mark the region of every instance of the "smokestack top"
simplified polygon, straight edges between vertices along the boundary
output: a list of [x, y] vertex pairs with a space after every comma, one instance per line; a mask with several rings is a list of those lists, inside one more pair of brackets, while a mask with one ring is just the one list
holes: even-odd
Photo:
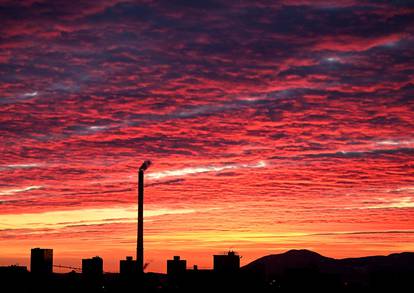
[[150, 167], [151, 163], [151, 161], [149, 160], [145, 160], [139, 169], [140, 171], [144, 171]]

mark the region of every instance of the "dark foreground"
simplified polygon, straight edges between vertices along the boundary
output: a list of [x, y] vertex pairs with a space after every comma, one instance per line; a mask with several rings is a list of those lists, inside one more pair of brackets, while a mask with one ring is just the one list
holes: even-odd
[[163, 274], [147, 273], [142, 276], [126, 276], [118, 274], [107, 274], [95, 276], [87, 276], [73, 272], [65, 274], [36, 275], [17, 267], [3, 267], [0, 271], [0, 292], [74, 292], [78, 293], [87, 292], [414, 292], [414, 253], [405, 253], [371, 257], [343, 259], [339, 260], [325, 257], [313, 252], [304, 250], [295, 250], [282, 254], [266, 256], [251, 263], [237, 271], [227, 272], [219, 272], [212, 270], [187, 270], [178, 274], [167, 275]]

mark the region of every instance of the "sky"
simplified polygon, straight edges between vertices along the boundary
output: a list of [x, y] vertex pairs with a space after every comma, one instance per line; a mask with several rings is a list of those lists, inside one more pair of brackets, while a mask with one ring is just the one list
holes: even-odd
[[262, 256], [298, 248], [310, 249], [327, 256], [340, 258], [414, 251], [414, 3], [410, 1], [327, 0], [233, 1], [194, 0], [92, 1], [40, 0], [0, 2], [0, 265], [29, 265], [30, 247], [54, 248], [54, 264], [80, 267], [82, 258], [103, 256], [105, 272], [118, 272], [120, 260], [129, 255], [136, 257], [137, 170], [145, 159], [154, 162], [145, 175], [145, 259], [148, 271], [166, 272], [166, 258], [178, 255], [187, 260], [187, 266], [212, 267], [212, 255], [235, 249], [242, 257], [242, 265]]

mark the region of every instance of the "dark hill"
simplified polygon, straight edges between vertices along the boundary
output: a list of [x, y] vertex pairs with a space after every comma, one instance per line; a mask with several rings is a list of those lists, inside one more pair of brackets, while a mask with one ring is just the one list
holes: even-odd
[[413, 289], [414, 263], [414, 253], [410, 252], [391, 254], [387, 256], [373, 256], [357, 258], [351, 258], [339, 259], [329, 258], [308, 250], [291, 250], [284, 253], [265, 256], [258, 259], [243, 267], [242, 271], [260, 276], [268, 282], [275, 282], [281, 286], [300, 284], [301, 285], [312, 282], [319, 284], [330, 284], [331, 288], [337, 288], [346, 286], [356, 288], [376, 288], [381, 289], [404, 288], [405, 285]]
[[290, 269], [317, 269], [320, 271], [331, 270], [338, 271], [359, 270], [363, 269], [370, 270], [395, 270], [399, 271], [408, 270], [414, 270], [414, 253], [412, 252], [394, 253], [387, 256], [372, 256], [356, 258], [352, 258], [336, 259], [323, 256], [315, 252], [308, 250], [291, 250], [281, 254], [275, 254], [262, 257], [248, 264], [241, 269], [251, 271], [260, 270], [268, 275], [284, 273], [283, 272]]
[[325, 257], [315, 252], [308, 250], [291, 250], [281, 254], [275, 254], [262, 257], [254, 261], [243, 267], [243, 270], [252, 271], [259, 271], [267, 275], [274, 275], [283, 274], [286, 270], [295, 269], [304, 269], [321, 268], [330, 267], [335, 261], [335, 259]]

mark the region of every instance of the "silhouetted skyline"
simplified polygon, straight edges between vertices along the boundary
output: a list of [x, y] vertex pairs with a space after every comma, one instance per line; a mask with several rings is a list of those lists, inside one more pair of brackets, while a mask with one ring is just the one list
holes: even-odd
[[36, 292], [133, 292], [138, 290], [141, 292], [221, 292], [230, 290], [232, 292], [298, 292], [304, 290], [311, 290], [317, 292], [354, 292], [362, 290], [366, 292], [375, 292], [386, 290], [396, 291], [414, 289], [414, 283], [412, 279], [414, 272], [414, 253], [406, 253], [392, 254], [388, 256], [374, 256], [359, 258], [337, 259], [329, 258], [308, 250], [291, 250], [284, 253], [264, 256], [243, 267], [240, 267], [240, 257], [236, 252], [232, 251], [219, 255], [214, 255], [214, 268], [201, 270], [196, 267], [188, 268], [186, 260], [176, 256], [166, 261], [167, 269], [167, 274], [143, 273], [138, 270], [137, 263], [130, 257], [120, 261], [120, 273], [103, 273], [103, 259], [98, 256], [82, 260], [82, 269], [81, 274], [75, 270], [64, 274], [53, 274], [49, 271], [52, 249], [32, 249], [31, 260], [33, 270], [29, 273], [25, 267], [12, 266], [0, 267], [0, 288], [4, 290], [11, 290], [18, 293]]

